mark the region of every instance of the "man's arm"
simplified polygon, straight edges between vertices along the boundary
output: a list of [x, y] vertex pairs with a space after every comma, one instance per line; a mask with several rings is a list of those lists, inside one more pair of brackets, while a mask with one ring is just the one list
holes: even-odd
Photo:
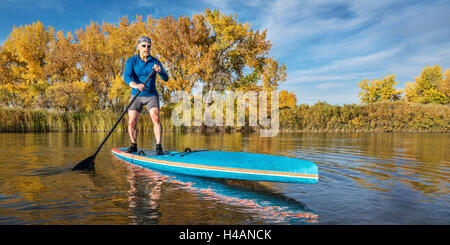
[[160, 71], [158, 73], [161, 78], [162, 79], [167, 82], [169, 78], [162, 65], [160, 61], [158, 59], [156, 63], [160, 68]]
[[141, 91], [145, 88], [144, 84], [134, 82], [133, 73], [133, 68], [132, 59], [128, 59], [125, 65], [124, 72], [124, 80], [126, 84], [132, 88], [138, 89]]

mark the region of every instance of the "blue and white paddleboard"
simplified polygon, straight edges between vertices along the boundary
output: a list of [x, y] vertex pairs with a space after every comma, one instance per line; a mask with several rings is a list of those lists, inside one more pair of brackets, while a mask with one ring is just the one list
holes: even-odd
[[318, 179], [318, 166], [312, 162], [305, 160], [296, 158], [281, 156], [240, 152], [214, 151], [189, 151], [185, 152], [165, 151], [163, 155], [156, 155], [154, 151], [144, 150], [134, 153], [126, 153], [124, 148], [114, 148], [111, 152], [118, 157], [133, 164], [142, 166], [147, 168], [194, 176], [218, 178], [238, 179], [260, 181], [301, 183], [306, 183], [310, 184], [317, 183]]

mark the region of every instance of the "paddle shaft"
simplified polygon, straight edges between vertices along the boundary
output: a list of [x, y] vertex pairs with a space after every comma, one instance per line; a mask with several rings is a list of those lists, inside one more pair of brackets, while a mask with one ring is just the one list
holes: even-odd
[[[102, 147], [110, 136], [118, 124], [127, 112], [129, 108], [136, 99], [140, 93], [141, 91], [142, 90], [138, 90], [138, 91], [124, 110], [122, 114], [118, 120], [116, 122], [113, 127], [109, 132], [95, 152], [92, 156], [95, 158], [95, 157], [101, 149]], [[143, 84], [145, 86], [152, 76], [156, 73], [153, 69], [152, 73], [151, 73]]]

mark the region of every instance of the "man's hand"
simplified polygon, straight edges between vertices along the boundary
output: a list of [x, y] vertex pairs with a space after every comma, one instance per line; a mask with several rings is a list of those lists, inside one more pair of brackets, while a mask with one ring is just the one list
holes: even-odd
[[159, 65], [155, 64], [154, 63], [153, 70], [154, 70], [159, 73], [161, 71], [161, 67]]
[[141, 84], [137, 84], [134, 82], [130, 82], [130, 86], [133, 88], [138, 89], [141, 91], [145, 89], [145, 88], [144, 84], [140, 83]]

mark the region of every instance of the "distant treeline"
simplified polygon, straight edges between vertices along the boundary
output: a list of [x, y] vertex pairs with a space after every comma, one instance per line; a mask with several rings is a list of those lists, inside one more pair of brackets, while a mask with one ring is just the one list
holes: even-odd
[[[450, 107], [446, 105], [405, 102], [382, 102], [363, 105], [333, 105], [323, 102], [319, 102], [313, 105], [298, 105], [294, 107], [280, 108], [280, 132], [298, 132], [302, 131], [307, 132], [315, 131], [328, 132], [345, 131], [350, 132], [354, 131], [369, 132], [450, 132]], [[119, 115], [106, 111], [84, 112], [59, 112], [40, 109], [27, 109], [1, 108], [0, 113], [0, 132], [54, 132], [58, 131], [69, 132], [86, 132], [107, 131], [111, 129]], [[239, 131], [258, 131], [258, 127], [188, 127], [184, 126], [174, 127], [171, 122], [170, 111], [162, 107], [161, 120], [165, 131], [222, 131], [226, 132]], [[153, 126], [149, 114], [144, 112], [138, 125], [140, 131], [153, 131]], [[115, 130], [119, 131], [127, 131], [127, 121], [125, 117]]]
[[319, 102], [313, 105], [299, 105], [294, 108], [288, 108], [280, 110], [280, 126], [281, 130], [304, 131], [353, 131], [388, 132], [422, 131], [427, 132], [449, 132], [450, 128], [450, 108], [448, 105], [415, 103], [409, 102], [398, 101], [396, 102], [380, 102], [361, 105], [354, 104], [341, 106], [337, 105], [333, 105], [323, 102]]
[[363, 79], [358, 86], [361, 88], [359, 95], [361, 103], [368, 104], [377, 102], [396, 101], [403, 101], [427, 104], [431, 103], [438, 104], [450, 104], [450, 69], [443, 70], [438, 64], [432, 67], [428, 66], [423, 69], [419, 76], [415, 77], [415, 82], [406, 82], [404, 90], [399, 90], [394, 87], [401, 82], [395, 80], [396, 76], [393, 74], [385, 76], [382, 79], [376, 78], [370, 81]]

